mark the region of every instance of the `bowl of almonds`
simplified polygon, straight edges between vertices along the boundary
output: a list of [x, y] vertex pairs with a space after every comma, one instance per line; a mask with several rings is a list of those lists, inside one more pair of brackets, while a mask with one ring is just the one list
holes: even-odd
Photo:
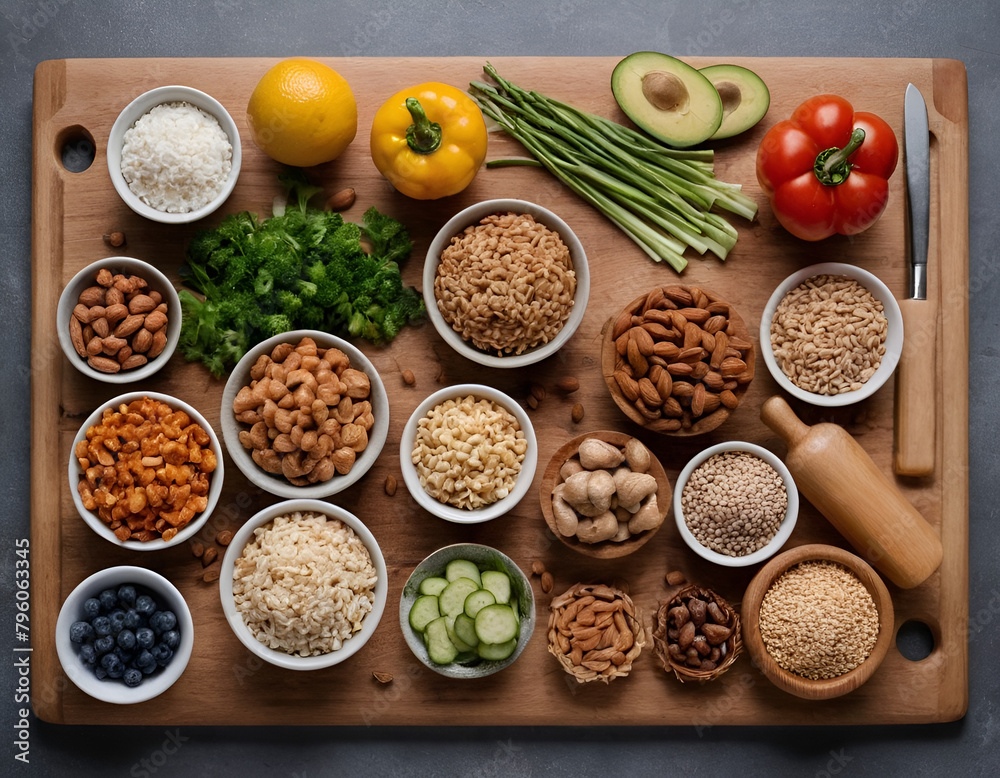
[[693, 286], [667, 285], [655, 288], [635, 299], [605, 324], [602, 346], [602, 372], [613, 401], [632, 422], [658, 433], [681, 436], [702, 434], [714, 430], [726, 420], [739, 404], [754, 376], [755, 352], [749, 329], [735, 308], [709, 290]]
[[671, 485], [661, 463], [640, 440], [625, 433], [605, 430], [586, 433], [571, 439], [556, 451], [543, 474], [539, 495], [542, 512], [549, 529], [565, 545], [587, 556], [608, 559], [628, 555], [647, 543], [663, 523], [671, 507]]
[[739, 613], [723, 598], [711, 590], [692, 585], [684, 588], [660, 604], [655, 618], [652, 636], [656, 652], [664, 668], [682, 682], [714, 680], [728, 670], [742, 652], [742, 643]]
[[61, 347], [71, 364], [84, 375], [106, 383], [123, 384], [148, 378], [165, 365], [178, 345], [181, 323], [180, 304], [177, 292], [167, 277], [152, 265], [135, 258], [116, 256], [99, 260], [80, 270], [63, 289], [57, 307], [57, 331]]

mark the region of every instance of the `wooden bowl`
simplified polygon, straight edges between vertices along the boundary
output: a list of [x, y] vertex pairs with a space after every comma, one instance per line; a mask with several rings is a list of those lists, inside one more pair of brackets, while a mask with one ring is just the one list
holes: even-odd
[[[808, 544], [791, 549], [772, 559], [754, 577], [746, 590], [742, 603], [743, 641], [753, 661], [769, 680], [781, 689], [798, 697], [817, 700], [838, 697], [857, 689], [873, 675], [885, 657], [893, 638], [894, 624], [894, 611], [890, 595], [885, 585], [873, 569], [859, 557], [839, 547], [820, 544]], [[834, 678], [813, 680], [783, 669], [768, 652], [760, 634], [759, 613], [764, 596], [778, 577], [799, 563], [808, 561], [830, 561], [840, 564], [852, 572], [869, 591], [877, 608], [879, 620], [879, 632], [875, 645], [867, 658], [854, 669]]]
[[[679, 436], [691, 436], [709, 432], [717, 428], [727, 419], [746, 392], [755, 373], [755, 350], [749, 329], [735, 308], [712, 291], [699, 287], [674, 284], [657, 287], [633, 300], [618, 314], [607, 321], [603, 330], [601, 360], [603, 377], [614, 402], [625, 415], [635, 423], [660, 434]], [[749, 346], [743, 357], [744, 366], [730, 390], [729, 407], [719, 401], [721, 393], [704, 382], [680, 375], [672, 375], [672, 385], [702, 385], [707, 390], [704, 398], [705, 408], [701, 413], [691, 413], [694, 399], [674, 391], [674, 397], [681, 405], [681, 413], [665, 410], [667, 402], [658, 407], [646, 405], [639, 396], [641, 405], [626, 395], [618, 379], [619, 371], [636, 372], [630, 364], [630, 357], [619, 353], [618, 348], [621, 338], [633, 327], [645, 328], [667, 318], [670, 309], [682, 311], [692, 308], [707, 309], [713, 315], [723, 315], [726, 321], [721, 330]], [[654, 354], [645, 357], [650, 366], [655, 362], [665, 369], [674, 357]], [[683, 344], [683, 334], [674, 327], [665, 326], [670, 335], [666, 336], [662, 333], [657, 337]], [[699, 359], [689, 356], [685, 358], [692, 366], [699, 361], [707, 364], [713, 361], [711, 354]], [[688, 300], [698, 300], [702, 304], [684, 305]], [[719, 377], [720, 370], [711, 367], [712, 373]]]
[[539, 490], [540, 505], [547, 525], [555, 536], [567, 546], [584, 555], [602, 559], [618, 558], [632, 553], [649, 541], [666, 519], [672, 502], [672, 488], [663, 466], [651, 451], [649, 473], [655, 477], [659, 486], [656, 495], [661, 521], [658, 527], [642, 532], [620, 542], [606, 541], [592, 544], [583, 542], [576, 538], [562, 535], [557, 529], [553, 512], [551, 496], [554, 488], [560, 481], [559, 470], [566, 461], [576, 455], [582, 442], [590, 438], [597, 438], [622, 448], [633, 436], [621, 432], [604, 430], [585, 433], [573, 438], [557, 450], [544, 471]]

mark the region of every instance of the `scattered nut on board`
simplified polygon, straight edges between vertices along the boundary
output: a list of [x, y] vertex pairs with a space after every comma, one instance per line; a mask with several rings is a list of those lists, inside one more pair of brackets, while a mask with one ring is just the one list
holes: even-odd
[[531, 571], [532, 569], [532, 574], [539, 576], [546, 572], [546, 568], [544, 564], [541, 560], [535, 560], [532, 564]]
[[117, 248], [123, 246], [126, 242], [124, 233], [120, 231], [116, 231], [102, 235], [104, 240], [110, 247]]
[[352, 188], [348, 187], [337, 192], [330, 197], [327, 202], [327, 208], [332, 211], [340, 211], [349, 209], [355, 203], [356, 197], [356, 191]]
[[402, 379], [404, 383], [408, 386], [412, 386], [416, 384], [416, 379], [414, 374], [412, 370], [407, 369], [402, 371]]
[[221, 546], [228, 546], [231, 542], [233, 537], [233, 533], [229, 530], [222, 530], [217, 534], [216, 538], [216, 542]]
[[202, 580], [206, 583], [211, 583], [218, 580], [220, 577], [220, 566], [216, 566], [206, 570], [203, 575]]
[[539, 402], [537, 398], [534, 394], [529, 394], [526, 399], [526, 403], [531, 410], [535, 410], [538, 408]]
[[545, 388], [542, 384], [535, 382], [531, 382], [529, 389], [531, 395], [535, 397], [538, 402], [540, 402], [544, 400], [546, 396], [546, 392]]
[[390, 474], [386, 476], [384, 487], [385, 493], [390, 497], [394, 495], [396, 491], [397, 486], [397, 482], [394, 476]]
[[387, 684], [393, 681], [393, 674], [386, 672], [373, 671], [372, 675], [374, 679], [378, 682], [382, 684]]
[[567, 394], [573, 393], [580, 388], [580, 381], [575, 377], [570, 376], [560, 379], [556, 384], [556, 388], [560, 391]]
[[666, 583], [671, 586], [676, 586], [684, 584], [686, 581], [686, 576], [680, 571], [675, 570], [673, 571], [669, 571], [665, 576]]
[[203, 556], [205, 550], [204, 545], [200, 542], [196, 541], [191, 544], [191, 550], [194, 557], [199, 558]]
[[584, 409], [583, 404], [577, 403], [572, 407], [571, 414], [571, 418], [574, 423], [578, 423], [583, 420], [584, 414]]
[[201, 558], [203, 567], [208, 567], [213, 562], [214, 562], [218, 555], [218, 550], [214, 547], [210, 547], [205, 550]]
[[546, 571], [541, 574], [541, 578], [540, 582], [541, 588], [544, 593], [550, 593], [554, 586], [554, 579], [551, 573]]

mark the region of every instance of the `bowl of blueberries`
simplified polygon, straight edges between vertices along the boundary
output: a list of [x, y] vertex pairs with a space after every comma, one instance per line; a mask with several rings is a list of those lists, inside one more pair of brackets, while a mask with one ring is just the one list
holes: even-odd
[[56, 623], [56, 648], [63, 670], [74, 684], [90, 696], [110, 703], [129, 704], [148, 700], [166, 691], [182, 674], [190, 658], [193, 645], [193, 624], [190, 611], [182, 595], [166, 578], [148, 569], [130, 566], [117, 566], [100, 571], [83, 580], [64, 601]]

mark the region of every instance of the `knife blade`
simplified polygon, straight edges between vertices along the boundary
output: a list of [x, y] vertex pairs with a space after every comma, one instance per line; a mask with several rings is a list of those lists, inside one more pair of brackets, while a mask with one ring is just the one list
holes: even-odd
[[907, 299], [900, 301], [903, 323], [904, 340], [895, 380], [894, 470], [898, 475], [924, 477], [934, 473], [936, 446], [936, 360], [937, 326], [936, 295], [928, 292], [929, 225], [930, 205], [930, 162], [928, 114], [924, 99], [919, 89], [911, 83], [906, 88], [904, 100], [904, 144], [910, 267]]

